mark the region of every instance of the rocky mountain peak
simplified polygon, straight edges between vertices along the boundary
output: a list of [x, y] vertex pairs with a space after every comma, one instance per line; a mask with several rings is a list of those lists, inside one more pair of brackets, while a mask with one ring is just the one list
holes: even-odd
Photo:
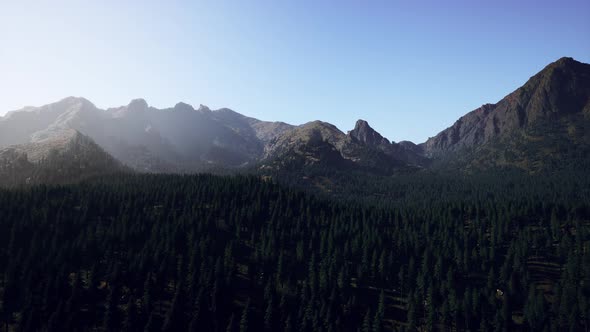
[[[590, 109], [590, 65], [579, 62], [571, 58], [564, 57], [548, 65], [528, 80], [525, 84], [494, 104], [487, 104], [461, 117], [451, 126], [429, 140], [423, 145], [426, 155], [434, 158], [443, 157], [452, 159], [448, 153], [476, 148], [478, 152], [478, 163], [495, 163], [494, 147], [501, 147], [502, 151], [512, 149], [508, 154], [513, 160], [518, 154], [521, 167], [526, 168], [526, 161], [547, 159], [543, 152], [549, 149], [540, 149], [541, 141], [547, 139], [546, 146], [558, 144], [558, 137], [573, 144], [584, 139], [582, 132], [588, 118], [587, 114]], [[532, 144], [532, 137], [536, 140]]]
[[358, 119], [353, 130], [349, 132], [349, 136], [363, 143], [371, 146], [375, 146], [383, 144], [390, 144], [390, 142], [381, 135], [370, 126], [366, 120]]
[[575, 66], [580, 63], [571, 57], [563, 57], [550, 64], [550, 65], [562, 67], [563, 66]]
[[129, 111], [134, 112], [141, 112], [147, 109], [148, 108], [148, 104], [147, 103], [144, 99], [138, 98], [139, 99], [134, 99], [129, 103], [128, 107], [127, 107]]
[[86, 104], [93, 105], [92, 102], [91, 102], [85, 98], [81, 97], [70, 96], [63, 99], [56, 103], [57, 104], [67, 105], [82, 104]]
[[208, 106], [201, 104], [200, 103], [198, 110], [200, 112], [211, 112], [210, 108]]
[[93, 103], [86, 99], [81, 97], [75, 97], [71, 96], [63, 99], [57, 102], [37, 108], [31, 108], [43, 111], [62, 110], [66, 110], [71, 113], [84, 112], [91, 111], [96, 109], [96, 107]]
[[194, 111], [194, 108], [190, 105], [188, 104], [183, 102], [179, 102], [174, 106], [174, 110], [179, 111]]

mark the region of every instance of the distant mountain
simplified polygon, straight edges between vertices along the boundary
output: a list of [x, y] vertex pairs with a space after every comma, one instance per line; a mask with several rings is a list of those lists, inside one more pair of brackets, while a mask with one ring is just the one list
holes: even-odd
[[[145, 172], [194, 172], [210, 170], [217, 168], [233, 169], [254, 168], [258, 165], [280, 169], [287, 165], [291, 167], [303, 167], [314, 164], [322, 164], [340, 169], [358, 168], [383, 173], [404, 165], [424, 161], [417, 153], [389, 141], [376, 132], [365, 121], [359, 121], [354, 129], [347, 135], [331, 124], [318, 121], [299, 126], [295, 126], [280, 122], [268, 122], [248, 117], [226, 108], [213, 111], [202, 105], [197, 109], [185, 103], [179, 103], [172, 108], [160, 110], [149, 106], [145, 100], [137, 99], [122, 107], [101, 110], [84, 98], [69, 97], [53, 104], [40, 107], [30, 107], [9, 113], [4, 118], [0, 118], [0, 148], [37, 142], [72, 130], [87, 136], [116, 159], [133, 169]], [[379, 138], [379, 142], [369, 140], [370, 135]]]
[[407, 165], [420, 166], [427, 166], [430, 161], [426, 158], [424, 156], [423, 150], [417, 145], [409, 141], [404, 141], [397, 143], [391, 142], [373, 129], [365, 120], [358, 120], [356, 123], [355, 128], [347, 134], [352, 138], [352, 139], [364, 145], [381, 151], [392, 159]]
[[[17, 168], [32, 170], [38, 160], [44, 160], [52, 150], [65, 154], [72, 145], [63, 142], [84, 142], [86, 154], [78, 154], [78, 158], [103, 156], [106, 161], [99, 167], [111, 167], [116, 170], [125, 167], [142, 172], [188, 173], [218, 169], [235, 170], [267, 170], [283, 172], [299, 172], [309, 167], [346, 171], [351, 170], [386, 175], [402, 171], [429, 168], [443, 170], [450, 168], [471, 171], [500, 167], [510, 167], [533, 171], [590, 166], [590, 66], [568, 58], [562, 58], [546, 67], [522, 86], [495, 104], [486, 104], [462, 117], [451, 126], [419, 145], [406, 141], [392, 142], [377, 132], [365, 120], [358, 120], [353, 129], [346, 134], [331, 124], [319, 120], [296, 126], [280, 122], [268, 122], [248, 117], [226, 108], [214, 110], [202, 105], [196, 109], [185, 103], [178, 103], [173, 108], [159, 109], [149, 106], [144, 99], [135, 99], [125, 106], [101, 110], [84, 98], [69, 97], [55, 103], [39, 107], [27, 107], [0, 117], [0, 147], [4, 163], [3, 174], [15, 174]], [[31, 181], [37, 181], [30, 171], [23, 171]]]
[[60, 183], [73, 183], [90, 177], [131, 171], [111, 156], [89, 138], [72, 129], [68, 129], [47, 137], [40, 138], [28, 143], [15, 145], [0, 149], [0, 186], [15, 186], [21, 184]]
[[264, 153], [264, 143], [292, 127], [286, 124], [266, 122], [246, 117], [227, 109], [213, 111], [202, 105], [197, 110], [185, 103], [179, 103], [172, 108], [160, 110], [149, 106], [144, 99], [133, 100], [129, 105], [105, 110], [98, 109], [86, 99], [70, 97], [55, 103], [40, 107], [30, 107], [9, 113], [0, 120], [0, 147], [29, 143], [69, 130], [75, 130], [89, 137], [115, 158], [136, 170], [151, 172], [193, 172], [214, 167], [242, 167], [256, 162]]
[[590, 65], [578, 62], [570, 58], [561, 58], [532, 77], [522, 86], [495, 104], [487, 104], [463, 116], [451, 126], [421, 145], [428, 157], [435, 159], [440, 159], [462, 168], [484, 169], [499, 166], [510, 166], [530, 170], [539, 170], [564, 166], [573, 158], [577, 158], [587, 150], [590, 145], [590, 72]]
[[[306, 166], [316, 165], [342, 170], [355, 169], [384, 174], [389, 174], [397, 169], [411, 165], [415, 166], [427, 162], [425, 158], [403, 145], [392, 143], [371, 128], [365, 120], [358, 120], [354, 129], [345, 134], [333, 125], [322, 121], [314, 121], [295, 128], [272, 140], [266, 147], [263, 162], [268, 162], [276, 168], [300, 169]], [[268, 163], [262, 167], [268, 167]]]
[[271, 139], [265, 149], [265, 154], [262, 159], [269, 164], [262, 167], [272, 167], [280, 169], [286, 168], [288, 169], [305, 167], [311, 165], [322, 165], [339, 168], [349, 168], [354, 165], [354, 161], [350, 155], [343, 154], [342, 150], [350, 143], [347, 139], [346, 135], [337, 128], [331, 124], [319, 121], [313, 121], [288, 131], [281, 135]]

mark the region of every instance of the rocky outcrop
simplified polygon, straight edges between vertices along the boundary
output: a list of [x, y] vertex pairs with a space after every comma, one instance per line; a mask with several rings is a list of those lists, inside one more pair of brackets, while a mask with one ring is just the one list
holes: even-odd
[[371, 127], [369, 125], [367, 121], [359, 119], [356, 123], [354, 129], [349, 132], [349, 136], [358, 141], [362, 143], [370, 146], [389, 145], [390, 142], [382, 136]]

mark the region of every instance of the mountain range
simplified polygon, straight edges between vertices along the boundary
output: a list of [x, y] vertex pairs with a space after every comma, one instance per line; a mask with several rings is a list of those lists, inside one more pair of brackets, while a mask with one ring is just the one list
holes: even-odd
[[316, 165], [338, 170], [357, 170], [370, 173], [388, 175], [400, 170], [453, 169], [468, 171], [484, 170], [493, 167], [511, 167], [533, 172], [572, 166], [585, 167], [590, 153], [590, 65], [567, 58], [560, 58], [532, 77], [522, 86], [495, 104], [486, 104], [458, 119], [454, 124], [423, 143], [417, 144], [408, 141], [392, 142], [377, 132], [364, 120], [358, 120], [353, 129], [345, 133], [330, 123], [315, 121], [296, 126], [281, 122], [268, 122], [245, 116], [226, 108], [214, 110], [202, 105], [197, 108], [181, 102], [171, 108], [159, 109], [152, 107], [143, 99], [132, 100], [128, 105], [102, 110], [84, 98], [69, 97], [55, 103], [39, 107], [26, 107], [0, 117], [0, 184], [76, 181], [87, 176], [122, 171], [189, 173], [220, 169], [232, 171], [249, 170], [295, 170]]

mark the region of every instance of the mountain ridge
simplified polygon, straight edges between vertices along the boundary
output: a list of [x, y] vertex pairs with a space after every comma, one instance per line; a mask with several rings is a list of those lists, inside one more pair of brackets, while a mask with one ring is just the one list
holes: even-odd
[[16, 186], [22, 184], [58, 183], [63, 184], [77, 182], [92, 177], [118, 173], [126, 173], [132, 171], [126, 167], [106, 152], [90, 138], [75, 130], [69, 129], [37, 141], [23, 144], [0, 148], [0, 186]]
[[[265, 121], [246, 116], [227, 108], [213, 110], [202, 104], [196, 109], [190, 104], [180, 102], [169, 108], [158, 109], [149, 105], [144, 98], [132, 99], [127, 105], [101, 110], [87, 99], [80, 97], [68, 97], [54, 103], [38, 107], [26, 107], [0, 117], [0, 149], [28, 145], [42, 147], [44, 141], [74, 131], [92, 141], [106, 153], [130, 168], [142, 172], [185, 173], [208, 171], [220, 168], [238, 171], [245, 169], [285, 169], [297, 170], [313, 165], [343, 170], [354, 169], [386, 175], [409, 166], [419, 170], [423, 168], [473, 170], [494, 167], [514, 167], [526, 170], [541, 170], [545, 168], [544, 160], [557, 163], [560, 158], [567, 162], [574, 155], [579, 158], [590, 144], [588, 125], [590, 121], [590, 65], [568, 58], [561, 58], [547, 66], [527, 80], [524, 84], [494, 104], [486, 104], [462, 116], [452, 125], [419, 145], [408, 141], [392, 142], [373, 129], [366, 120], [359, 119], [352, 130], [345, 133], [330, 123], [317, 120], [300, 125]], [[34, 152], [26, 158], [36, 159]], [[20, 149], [28, 153], [36, 149]], [[573, 151], [567, 144], [577, 147]]]
[[[563, 57], [547, 66], [529, 79], [526, 83], [509, 94], [495, 104], [486, 104], [460, 117], [455, 123], [424, 143], [425, 150], [431, 155], [450, 150], [455, 150], [464, 146], [469, 147], [477, 144], [481, 144], [512, 130], [520, 129], [544, 118], [554, 116], [561, 113], [579, 112], [584, 106], [580, 104], [585, 103], [586, 107], [590, 107], [590, 65], [578, 62], [569, 57]], [[584, 96], [578, 97], [576, 91], [563, 90], [563, 81], [569, 79], [562, 76], [569, 74], [573, 82], [581, 87], [581, 92]], [[574, 105], [563, 105], [569, 101], [575, 100]], [[555, 92], [547, 96], [548, 91]], [[579, 101], [585, 97], [586, 101]]]

